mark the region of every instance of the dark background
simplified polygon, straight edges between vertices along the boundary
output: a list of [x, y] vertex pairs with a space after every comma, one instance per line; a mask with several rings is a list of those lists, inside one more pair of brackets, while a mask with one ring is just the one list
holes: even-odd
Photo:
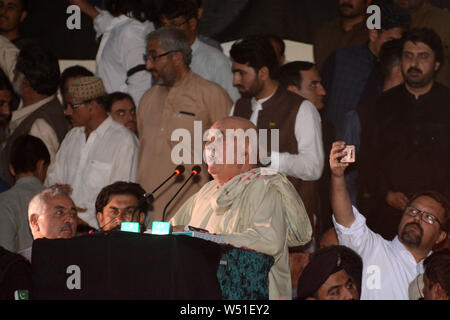
[[[318, 27], [325, 22], [337, 17], [336, 0], [203, 0], [204, 15], [200, 25], [200, 33], [211, 37], [221, 42], [226, 42], [241, 38], [245, 35], [259, 33], [270, 33], [277, 34], [286, 39], [308, 43], [312, 43], [313, 36]], [[91, 19], [82, 13], [81, 30], [67, 30], [66, 21], [69, 16], [65, 11], [70, 4], [68, 0], [32, 0], [30, 4], [29, 14], [23, 25], [22, 32], [23, 36], [39, 40], [43, 45], [51, 49], [59, 59], [75, 59], [80, 60], [95, 59], [98, 44], [96, 41]], [[430, 0], [433, 4], [443, 8], [450, 8], [450, 0]], [[162, 0], [148, 0], [149, 5], [156, 8]], [[102, 7], [103, 0], [91, 0], [90, 3]]]

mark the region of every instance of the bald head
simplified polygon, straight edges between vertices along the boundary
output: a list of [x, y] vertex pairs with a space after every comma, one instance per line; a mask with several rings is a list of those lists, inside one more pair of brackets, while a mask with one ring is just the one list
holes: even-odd
[[228, 129], [240, 129], [245, 130], [252, 129], [256, 131], [257, 129], [255, 125], [250, 121], [247, 119], [241, 117], [233, 116], [232, 117], [228, 117], [221, 119], [217, 121], [213, 124], [212, 128], [217, 128], [217, 129], [221, 128]]

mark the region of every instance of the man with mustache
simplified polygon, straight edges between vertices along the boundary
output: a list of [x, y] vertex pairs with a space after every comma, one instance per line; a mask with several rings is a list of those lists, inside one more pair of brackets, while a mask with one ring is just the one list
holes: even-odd
[[[183, 31], [173, 27], [162, 27], [149, 34], [147, 38], [147, 47], [145, 56], [146, 68], [153, 76], [153, 87], [145, 93], [138, 108], [137, 123], [140, 145], [138, 164], [137, 182], [147, 191], [152, 190], [161, 182], [165, 180], [168, 174], [179, 164], [172, 156], [172, 149], [181, 141], [171, 139], [173, 132], [178, 129], [187, 130], [194, 138], [194, 121], [200, 121], [203, 132], [207, 130], [215, 121], [227, 116], [232, 105], [232, 101], [227, 92], [220, 86], [201, 77], [192, 71], [189, 66], [192, 59], [192, 50], [188, 39]], [[158, 193], [153, 204], [150, 221], [161, 219], [164, 206], [181, 186], [183, 181], [183, 175], [171, 184], [166, 184]], [[199, 190], [208, 180], [205, 164], [202, 174], [193, 179], [179, 195], [167, 210], [167, 219], [170, 219], [183, 202]], [[192, 164], [197, 159], [202, 159], [201, 149], [198, 153], [194, 148], [194, 143], [190, 141], [186, 150], [190, 147], [188, 156], [183, 154], [183, 158], [188, 157], [189, 162], [184, 164]]]
[[123, 125], [131, 131], [137, 135], [137, 132], [136, 107], [132, 98], [129, 94], [121, 92], [115, 92], [108, 94], [105, 98], [105, 108], [109, 115], [110, 114], [113, 120]]
[[408, 300], [408, 285], [418, 274], [423, 273], [423, 261], [430, 253], [433, 247], [446, 239], [450, 230], [450, 204], [444, 196], [435, 191], [421, 192], [413, 196], [405, 206], [398, 228], [397, 236], [391, 241], [385, 239], [370, 229], [367, 225], [364, 216], [360, 214], [357, 208], [352, 206], [344, 177], [344, 173], [349, 164], [339, 162], [345, 154], [344, 149], [346, 144], [342, 141], [336, 141], [333, 145], [330, 155], [331, 181], [331, 201], [334, 214], [333, 219], [340, 244], [355, 250], [362, 257], [364, 267], [363, 272], [361, 296], [361, 300], [381, 299], [386, 300]]
[[20, 25], [25, 19], [28, 13], [28, 0], [0, 0], [0, 35], [1, 35], [8, 39], [17, 46], [21, 38], [19, 29]]
[[432, 29], [412, 29], [405, 37], [402, 48], [401, 67], [405, 83], [383, 93], [374, 103], [375, 107], [371, 119], [369, 136], [371, 141], [369, 156], [371, 160], [367, 165], [371, 172], [370, 189], [375, 191], [374, 195], [378, 205], [368, 224], [375, 231], [390, 239], [395, 236], [397, 226], [411, 195], [422, 190], [436, 190], [447, 196], [450, 194], [450, 119], [448, 115], [448, 101], [450, 101], [450, 89], [436, 82], [435, 78], [444, 60], [443, 47], [440, 38]]
[[366, 23], [366, 8], [371, 4], [372, 0], [337, 0], [338, 9], [339, 13], [339, 17], [323, 25], [317, 32], [314, 39], [314, 54], [315, 62], [320, 70], [328, 56], [337, 49], [365, 44], [368, 39]]
[[[30, 202], [28, 209], [28, 216], [29, 224], [34, 240], [42, 238], [53, 239], [68, 239], [76, 236], [77, 224], [77, 209], [73, 201], [67, 192], [63, 189], [53, 186], [35, 195]], [[31, 247], [20, 252], [18, 252], [31, 262]]]
[[409, 10], [412, 17], [412, 28], [431, 28], [437, 33], [443, 42], [445, 59], [444, 60], [440, 70], [435, 79], [440, 83], [450, 87], [450, 14], [447, 9], [446, 11], [431, 4], [429, 0], [394, 0], [393, 2]]

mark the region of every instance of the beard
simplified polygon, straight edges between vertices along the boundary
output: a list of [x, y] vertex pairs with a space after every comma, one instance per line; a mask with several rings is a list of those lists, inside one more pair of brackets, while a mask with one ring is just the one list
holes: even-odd
[[263, 85], [261, 85], [258, 79], [255, 79], [253, 83], [251, 85], [246, 91], [245, 88], [245, 87], [241, 85], [237, 85], [236, 87], [238, 90], [242, 98], [250, 98], [254, 97], [258, 94], [263, 90]]
[[12, 117], [12, 114], [11, 113], [7, 115], [1, 114], [0, 115], [0, 127], [4, 127], [8, 125]]
[[[402, 230], [400, 236], [400, 238], [405, 245], [412, 248], [417, 248], [420, 246], [424, 232], [421, 226], [416, 222], [410, 222], [405, 225]], [[416, 226], [419, 231], [418, 232], [413, 229], [412, 226]]]
[[[406, 73], [402, 70], [402, 73], [406, 83], [411, 87], [414, 88], [421, 88], [425, 87], [432, 82], [434, 78], [434, 73], [432, 72], [423, 74], [422, 70], [412, 67], [408, 69]], [[419, 74], [419, 76], [412, 76], [413, 71]]]

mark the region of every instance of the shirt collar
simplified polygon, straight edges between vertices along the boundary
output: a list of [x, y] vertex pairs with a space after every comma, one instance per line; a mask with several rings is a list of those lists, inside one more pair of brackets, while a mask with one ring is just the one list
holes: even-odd
[[55, 95], [52, 95], [39, 101], [33, 104], [23, 107], [23, 103], [21, 103], [21, 104], [17, 110], [13, 111], [12, 116], [10, 123], [10, 130], [11, 132], [15, 130], [20, 124], [22, 120], [35, 111], [55, 98]]
[[199, 47], [199, 40], [197, 36], [195, 39], [195, 40], [191, 46], [192, 51], [195, 52]]
[[[92, 131], [90, 135], [92, 136], [94, 134], [100, 137], [104, 135], [104, 134], [107, 130], [112, 124], [114, 120], [112, 120], [111, 116], [108, 115], [108, 116], [96, 129]], [[83, 133], [85, 133], [85, 131], [86, 127], [83, 127]]]
[[42, 183], [37, 177], [33, 176], [26, 176], [21, 178], [15, 182], [15, 186], [27, 184], [33, 184], [42, 185]]
[[253, 112], [257, 110], [262, 110], [262, 104], [269, 100], [271, 98], [272, 98], [275, 93], [273, 93], [273, 94], [265, 98], [260, 99], [258, 100], [254, 98], [256, 97], [252, 97], [251, 101], [252, 109]]
[[[423, 264], [423, 260], [422, 260], [417, 263], [414, 257], [410, 251], [404, 246], [398, 238], [398, 236], [397, 236], [392, 240], [392, 244], [395, 250], [395, 251], [400, 253], [400, 257], [406, 262], [410, 264], [413, 264], [417, 266], [421, 266]], [[429, 256], [432, 252], [431, 250], [428, 255]]]

